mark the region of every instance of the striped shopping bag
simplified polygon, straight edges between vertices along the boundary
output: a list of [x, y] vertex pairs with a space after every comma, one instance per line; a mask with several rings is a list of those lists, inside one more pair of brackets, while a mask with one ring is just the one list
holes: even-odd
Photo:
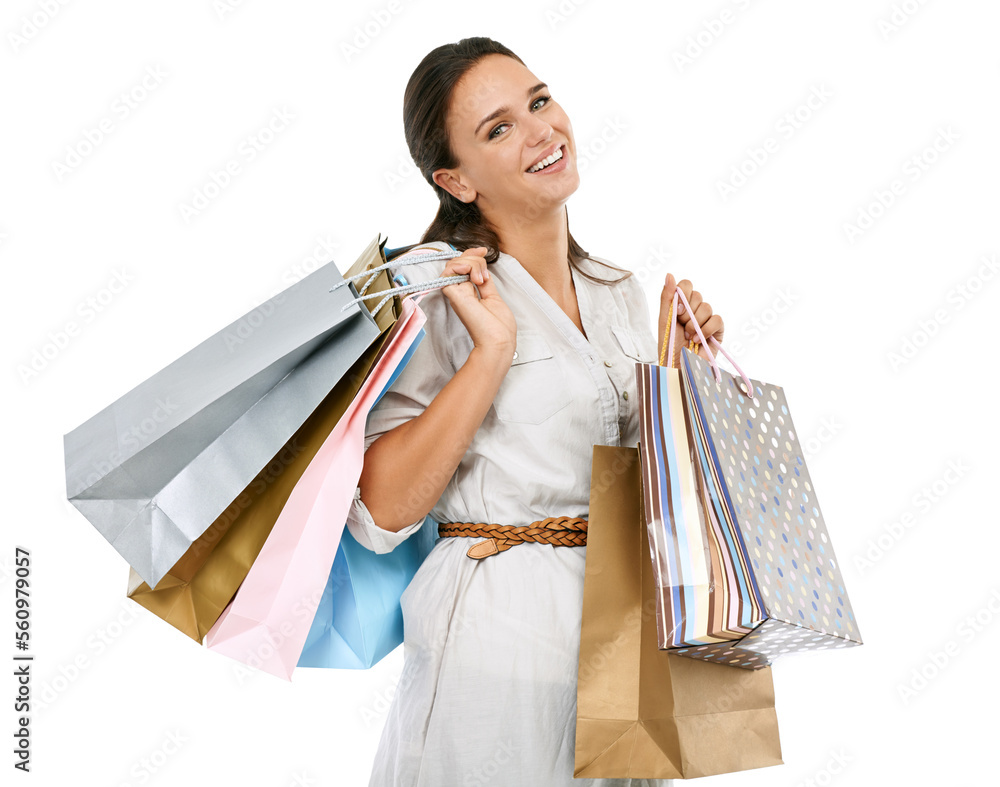
[[[642, 425], [641, 452], [645, 515], [656, 584], [660, 646], [682, 656], [749, 669], [762, 669], [783, 653], [861, 645], [862, 640], [781, 387], [748, 378], [713, 337], [713, 346], [728, 358], [740, 376], [721, 370], [710, 352], [708, 361], [689, 349], [681, 350], [681, 369], [637, 364]], [[676, 312], [678, 294], [690, 308], [678, 287], [670, 315]], [[673, 359], [672, 335], [665, 349]]]
[[673, 362], [673, 316], [681, 288], [676, 289], [668, 320], [671, 330], [663, 345], [659, 364], [636, 364], [637, 385], [641, 426], [640, 449], [644, 515], [653, 565], [660, 649], [732, 641], [750, 632], [762, 619], [762, 609], [736, 525], [704, 480], [710, 472], [703, 444], [702, 426], [684, 394], [680, 369], [663, 365], [664, 357]]

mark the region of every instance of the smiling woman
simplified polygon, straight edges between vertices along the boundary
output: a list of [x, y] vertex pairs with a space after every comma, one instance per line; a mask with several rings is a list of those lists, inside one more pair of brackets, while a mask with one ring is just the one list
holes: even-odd
[[[437, 542], [400, 599], [404, 621], [404, 667], [379, 745], [370, 783], [379, 787], [483, 784], [612, 787], [669, 785], [666, 779], [574, 779], [576, 693], [593, 445], [637, 445], [639, 424], [635, 392], [635, 361], [656, 362], [658, 348], [643, 290], [630, 273], [586, 252], [569, 233], [566, 202], [579, 186], [575, 140], [568, 116], [548, 88], [514, 53], [489, 38], [472, 38], [433, 49], [414, 70], [404, 94], [404, 127], [412, 158], [440, 198], [439, 212], [412, 253], [457, 247], [465, 253], [445, 263], [419, 262], [402, 269], [412, 284], [451, 274], [469, 274], [471, 280], [432, 291], [421, 299], [427, 336], [367, 419], [364, 466], [347, 525], [359, 543], [379, 553], [389, 552], [431, 520], [442, 523]], [[706, 334], [721, 338], [722, 323], [686, 280], [676, 284], [669, 276], [662, 295], [667, 302], [681, 286]], [[681, 329], [695, 331], [691, 314], [675, 318]], [[490, 525], [510, 526], [503, 537], [491, 537]]]

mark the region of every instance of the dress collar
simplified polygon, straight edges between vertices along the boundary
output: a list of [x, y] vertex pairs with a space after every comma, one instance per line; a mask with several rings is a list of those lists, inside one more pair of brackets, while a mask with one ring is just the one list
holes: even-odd
[[[590, 342], [562, 309], [521, 264], [512, 256], [500, 250], [498, 260], [492, 265], [498, 265], [503, 273], [522, 288], [531, 299], [549, 318], [571, 344], [585, 355], [593, 350]], [[591, 306], [586, 278], [580, 275], [575, 266], [569, 265], [576, 293], [582, 323], [588, 337], [592, 335]]]

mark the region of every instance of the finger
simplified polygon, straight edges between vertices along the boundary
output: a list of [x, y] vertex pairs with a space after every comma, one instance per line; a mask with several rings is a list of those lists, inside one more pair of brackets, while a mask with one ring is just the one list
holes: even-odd
[[697, 314], [698, 309], [702, 302], [702, 297], [700, 292], [692, 288], [690, 293], [686, 293], [688, 300], [688, 308], [685, 308], [683, 321], [686, 327], [690, 322], [692, 314]]
[[[695, 321], [699, 327], [704, 325], [712, 315], [711, 306], [705, 302], [701, 302], [695, 308], [693, 304], [695, 320], [688, 322], [685, 328], [685, 333], [689, 338], [698, 334], [695, 325]], [[708, 334], [702, 326], [702, 330], [707, 338]]]
[[486, 269], [484, 264], [484, 270], [487, 277], [482, 281], [476, 284], [479, 295], [481, 299], [500, 298], [499, 293], [492, 279], [488, 277], [488, 269]]
[[462, 256], [453, 259], [451, 262], [461, 262], [470, 266], [468, 270], [462, 272], [468, 272], [471, 281], [477, 284], [482, 283], [485, 279], [489, 278], [485, 256], [488, 250], [486, 247], [473, 247], [462, 253]]
[[484, 258], [478, 257], [473, 257], [469, 271], [470, 281], [478, 285], [481, 284], [489, 278], [487, 264]]
[[470, 281], [477, 285], [482, 284], [485, 279], [485, 261], [480, 258], [475, 258], [469, 268], [469, 273]]
[[441, 273], [441, 277], [460, 275], [471, 274], [473, 267], [471, 263], [463, 261], [460, 257], [449, 261]]
[[[716, 340], [720, 340], [720, 332], [722, 329], [722, 320], [718, 315], [712, 314], [703, 322], [699, 323], [706, 340], [714, 336]], [[697, 338], [697, 334], [692, 327], [692, 335], [688, 338]]]
[[470, 258], [485, 258], [488, 251], [487, 247], [472, 247], [463, 251], [462, 256]]
[[[693, 310], [695, 305], [692, 301], [693, 286], [690, 280], [685, 279], [678, 281], [677, 286], [690, 304]], [[684, 324], [689, 320], [688, 309], [684, 304], [684, 299], [678, 298], [678, 317]]]

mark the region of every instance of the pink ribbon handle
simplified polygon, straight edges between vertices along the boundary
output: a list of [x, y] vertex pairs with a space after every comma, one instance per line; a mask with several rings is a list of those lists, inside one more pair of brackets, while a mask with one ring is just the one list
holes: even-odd
[[[709, 348], [709, 345], [696, 319], [693, 319], [693, 312], [687, 299], [678, 285], [673, 296], [672, 309], [673, 318], [669, 327], [668, 350], [668, 357], [671, 363], [673, 358], [674, 328], [677, 313], [678, 297], [682, 300], [694, 323], [697, 334], [708, 355], [708, 360], [713, 371], [717, 384], [721, 382], [721, 374], [717, 360]], [[754, 388], [750, 379], [726, 350], [722, 346], [713, 335], [710, 340], [716, 349], [720, 351], [729, 361], [739, 374], [745, 387], [743, 393], [754, 399]]]

